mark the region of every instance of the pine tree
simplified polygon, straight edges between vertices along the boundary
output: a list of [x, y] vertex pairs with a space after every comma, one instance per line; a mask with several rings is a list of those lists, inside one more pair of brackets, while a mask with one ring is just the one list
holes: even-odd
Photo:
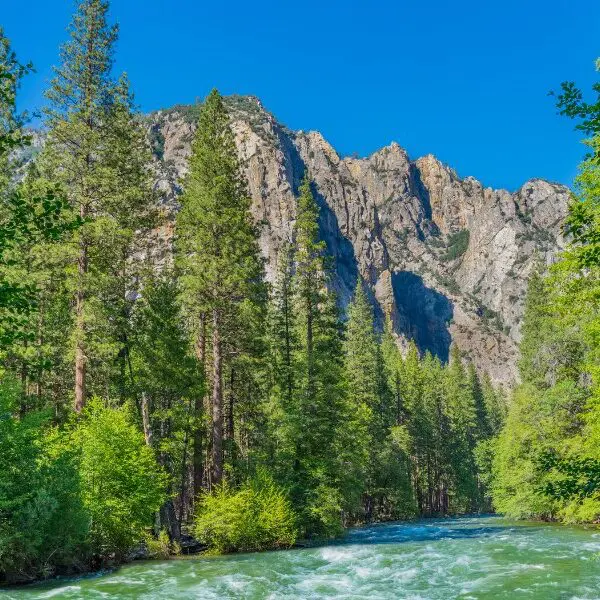
[[[55, 69], [55, 76], [47, 93], [50, 105], [46, 112], [49, 135], [40, 164], [45, 176], [60, 183], [73, 212], [83, 223], [65, 250], [65, 260], [72, 265], [71, 285], [74, 299], [73, 335], [75, 372], [75, 411], [81, 412], [89, 392], [96, 390], [105, 393], [109, 385], [116, 356], [125, 357], [127, 345], [124, 322], [128, 309], [125, 293], [133, 282], [129, 259], [136, 243], [136, 231], [149, 224], [149, 209], [152, 205], [151, 183], [148, 168], [150, 154], [141, 125], [136, 119], [127, 81], [124, 77], [115, 82], [111, 74], [118, 27], [107, 23], [108, 2], [104, 0], [82, 0], [78, 5], [70, 29], [70, 39], [62, 48], [60, 66]], [[94, 368], [97, 379], [89, 381], [90, 366]]]
[[297, 217], [294, 230], [295, 252], [291, 254], [291, 248], [283, 248], [271, 309], [270, 352], [272, 359], [270, 396], [268, 412], [273, 441], [271, 451], [276, 477], [290, 489], [292, 501], [299, 515], [305, 534], [326, 534], [339, 530], [343, 511], [356, 508], [356, 491], [350, 483], [353, 466], [343, 460], [351, 449], [349, 424], [352, 415], [347, 402], [344, 377], [341, 324], [335, 296], [328, 287], [329, 272], [323, 242], [319, 240], [318, 209], [309, 178], [305, 175], [297, 202]]
[[267, 411], [269, 426], [267, 455], [275, 468], [283, 471], [289, 466], [294, 449], [291, 421], [290, 417], [294, 412], [297, 393], [297, 362], [298, 344], [293, 292], [294, 258], [293, 245], [288, 242], [282, 246], [279, 255], [277, 273], [269, 306], [269, 318], [268, 355], [270, 370]]
[[287, 243], [281, 248], [277, 276], [273, 292], [270, 326], [271, 356], [273, 363], [273, 383], [275, 394], [284, 400], [284, 407], [292, 404], [295, 385], [294, 379], [295, 367], [293, 360], [297, 345], [297, 341], [294, 336], [295, 326], [295, 316], [293, 310], [293, 294], [292, 285], [294, 269], [294, 254], [291, 243]]
[[424, 465], [423, 488], [427, 490], [425, 495], [424, 512], [429, 515], [437, 514], [442, 515], [447, 514], [449, 510], [449, 501], [448, 494], [451, 478], [451, 460], [452, 434], [448, 417], [445, 412], [444, 381], [444, 368], [438, 358], [426, 353], [421, 365], [423, 381], [422, 388], [422, 411], [420, 416], [421, 430], [420, 443], [423, 447], [423, 457], [422, 461]]
[[224, 375], [226, 368], [230, 369], [233, 357], [253, 343], [253, 336], [245, 335], [245, 326], [254, 334], [263, 320], [265, 303], [265, 287], [263, 281], [263, 264], [259, 254], [257, 232], [250, 213], [251, 202], [238, 158], [227, 112], [219, 93], [213, 89], [202, 107], [181, 203], [182, 207], [177, 218], [177, 264], [181, 274], [182, 302], [197, 338], [202, 318], [207, 319], [207, 329], [211, 338], [212, 372], [210, 379], [212, 384], [211, 483], [218, 486], [224, 476]]
[[16, 343], [22, 349], [35, 335], [36, 312], [39, 308], [39, 284], [48, 280], [47, 273], [40, 277], [40, 270], [32, 264], [44, 256], [38, 250], [41, 245], [58, 241], [67, 232], [77, 227], [79, 221], [68, 218], [64, 199], [53, 184], [40, 187], [17, 184], [18, 157], [32, 141], [24, 129], [26, 116], [19, 113], [16, 107], [17, 91], [23, 78], [31, 69], [31, 65], [21, 65], [0, 27], [0, 247], [0, 349], [5, 350]]
[[345, 376], [347, 384], [351, 441], [352, 455], [351, 459], [356, 479], [355, 490], [358, 495], [364, 489], [368, 495], [365, 499], [366, 505], [365, 509], [367, 518], [371, 518], [373, 513], [373, 481], [377, 475], [372, 472], [374, 445], [382, 442], [380, 432], [385, 425], [382, 421], [383, 398], [381, 396], [380, 367], [381, 367], [378, 342], [374, 329], [373, 313], [360, 278], [356, 286], [353, 299], [348, 308], [348, 317], [344, 347]]
[[473, 510], [477, 497], [476, 472], [473, 453], [476, 443], [477, 411], [466, 371], [462, 361], [462, 356], [458, 347], [454, 345], [451, 350], [450, 362], [445, 374], [445, 392], [446, 412], [449, 418], [452, 438], [452, 452], [451, 465], [453, 477], [452, 490], [453, 495], [451, 509], [458, 511]]
[[[202, 430], [203, 422], [194, 422], [194, 400], [203, 395], [203, 382], [198, 373], [196, 361], [191, 352], [177, 300], [178, 296], [177, 284], [172, 274], [167, 271], [157, 275], [150, 272], [145, 279], [141, 297], [136, 304], [133, 316], [130, 361], [132, 394], [138, 400], [141, 410], [143, 427], [147, 444], [155, 450], [159, 463], [169, 475], [170, 485], [168, 501], [161, 510], [161, 521], [172, 539], [178, 539], [181, 523], [190, 503], [187, 490], [189, 445], [191, 433], [194, 429]], [[176, 518], [172, 498], [179, 497], [179, 518]]]
[[403, 360], [393, 334], [393, 325], [389, 314], [386, 318], [380, 346], [386, 380], [388, 388], [393, 397], [393, 405], [392, 409], [396, 426], [403, 424], [406, 420], [406, 413], [401, 384], [401, 376]]

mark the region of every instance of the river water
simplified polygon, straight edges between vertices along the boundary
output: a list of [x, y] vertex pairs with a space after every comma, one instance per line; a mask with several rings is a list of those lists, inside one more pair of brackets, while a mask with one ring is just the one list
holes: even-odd
[[507, 521], [499, 517], [468, 517], [387, 524], [353, 529], [339, 542], [313, 548], [220, 557], [197, 557], [163, 562], [153, 561], [135, 563], [107, 574], [1, 591], [0, 596], [16, 600], [28, 598], [141, 599], [157, 600], [180, 599], [318, 599], [322, 598], [384, 600], [409, 599], [447, 600], [454, 599], [600, 599], [600, 529]]

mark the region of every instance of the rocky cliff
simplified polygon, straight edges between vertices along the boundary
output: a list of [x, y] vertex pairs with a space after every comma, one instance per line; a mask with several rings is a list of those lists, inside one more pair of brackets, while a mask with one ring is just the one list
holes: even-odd
[[[261, 232], [261, 248], [267, 260], [267, 273], [272, 280], [282, 240], [290, 239], [295, 213], [295, 194], [306, 167], [314, 181], [321, 212], [321, 233], [335, 262], [335, 285], [343, 305], [348, 302], [359, 275], [369, 284], [379, 318], [390, 313], [401, 344], [412, 338], [422, 351], [429, 350], [446, 361], [451, 343], [456, 342], [481, 371], [487, 371], [497, 383], [509, 383], [515, 379], [518, 343], [528, 277], [538, 263], [550, 263], [563, 246], [560, 227], [566, 213], [569, 192], [565, 187], [534, 178], [514, 193], [486, 188], [473, 177], [462, 178], [431, 155], [414, 160], [395, 142], [366, 158], [341, 158], [319, 132], [291, 131], [276, 121], [256, 98], [235, 96], [227, 98], [239, 153], [245, 167], [253, 202], [253, 212]], [[198, 112], [197, 106], [181, 106], [151, 114], [149, 130], [157, 167], [157, 187], [167, 208], [176, 212], [180, 182], [185, 173]]]

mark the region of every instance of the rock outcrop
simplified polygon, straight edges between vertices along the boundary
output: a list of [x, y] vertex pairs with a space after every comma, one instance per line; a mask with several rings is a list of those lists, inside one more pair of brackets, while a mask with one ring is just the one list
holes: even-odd
[[[321, 233], [335, 262], [334, 283], [344, 306], [349, 300], [359, 275], [371, 289], [379, 320], [390, 313], [401, 344], [412, 338], [422, 351], [429, 350], [446, 361], [451, 343], [455, 342], [481, 371], [487, 371], [497, 383], [510, 384], [516, 377], [517, 350], [528, 278], [538, 263], [550, 264], [564, 245], [560, 227], [566, 213], [569, 195], [567, 187], [536, 179], [527, 182], [515, 193], [487, 188], [472, 177], [462, 178], [431, 155], [414, 160], [395, 142], [366, 158], [342, 158], [319, 132], [290, 131], [265, 110], [257, 98], [236, 96], [227, 98], [239, 153], [244, 165], [253, 201], [253, 212], [261, 232], [261, 247], [266, 259], [268, 277], [273, 278], [282, 241], [291, 238], [295, 212], [295, 194], [306, 167], [313, 178], [321, 212]], [[156, 159], [157, 185], [166, 206], [176, 212], [181, 179], [185, 174], [198, 111], [196, 106], [182, 106], [150, 114], [150, 134]]]

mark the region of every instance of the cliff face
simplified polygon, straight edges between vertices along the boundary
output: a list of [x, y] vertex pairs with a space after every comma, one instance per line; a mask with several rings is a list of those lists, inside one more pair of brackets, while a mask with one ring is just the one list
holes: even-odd
[[[261, 232], [261, 248], [267, 260], [267, 274], [272, 280], [282, 240], [290, 239], [295, 216], [295, 194], [306, 167], [314, 180], [321, 211], [321, 233], [335, 261], [335, 285], [344, 306], [349, 300], [359, 275], [369, 284], [379, 318], [390, 313], [401, 344], [413, 338], [422, 351], [429, 350], [445, 360], [452, 342], [456, 342], [481, 371], [487, 371], [497, 383], [509, 383], [516, 378], [517, 349], [528, 277], [537, 263], [550, 263], [565, 244], [559, 228], [567, 212], [568, 189], [542, 180], [531, 180], [515, 193], [483, 187], [475, 178], [462, 178], [431, 155], [413, 161], [396, 142], [363, 159], [341, 158], [318, 132], [291, 131], [277, 122], [254, 97], [229, 97], [227, 101], [253, 201], [253, 212]], [[197, 107], [178, 107], [150, 115], [150, 135], [156, 157], [157, 185], [166, 206], [176, 212], [181, 178], [185, 175], [197, 114]]]

